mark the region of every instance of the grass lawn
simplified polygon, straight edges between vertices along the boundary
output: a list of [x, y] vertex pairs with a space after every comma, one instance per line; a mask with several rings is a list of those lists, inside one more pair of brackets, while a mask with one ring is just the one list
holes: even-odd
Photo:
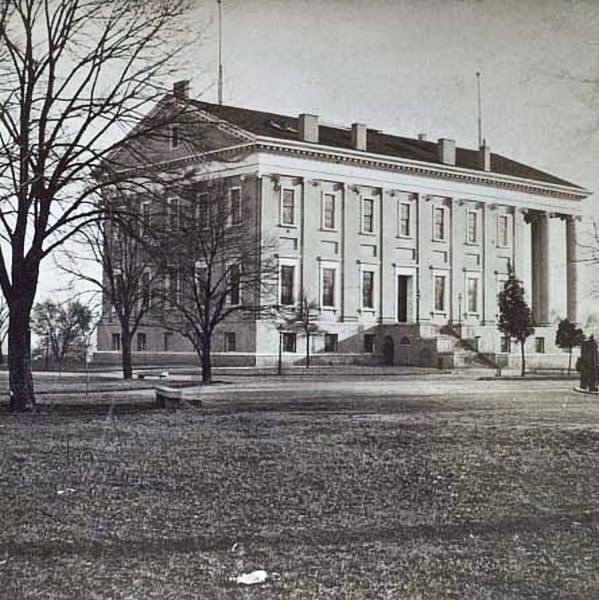
[[[20, 415], [0, 414], [0, 597], [5, 598], [149, 599], [274, 598], [405, 599], [468, 598], [599, 598], [599, 408], [597, 399], [568, 392], [477, 397], [303, 399], [299, 391], [293, 401], [243, 406], [214, 402], [209, 407], [160, 412], [143, 402], [138, 410], [78, 410], [55, 403], [38, 414]], [[279, 574], [265, 584], [243, 587], [229, 579], [258, 568]]]

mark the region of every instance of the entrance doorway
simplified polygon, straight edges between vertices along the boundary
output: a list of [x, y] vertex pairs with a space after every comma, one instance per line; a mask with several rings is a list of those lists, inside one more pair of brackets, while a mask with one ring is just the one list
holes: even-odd
[[403, 275], [397, 275], [397, 321], [403, 323], [408, 322], [408, 317], [410, 300], [411, 284], [411, 276]]
[[390, 366], [394, 364], [394, 344], [393, 340], [390, 336], [386, 336], [383, 341], [383, 351], [384, 365]]

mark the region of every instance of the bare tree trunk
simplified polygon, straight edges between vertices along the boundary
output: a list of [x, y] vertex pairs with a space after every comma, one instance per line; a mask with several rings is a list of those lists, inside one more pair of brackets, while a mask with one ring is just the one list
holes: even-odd
[[123, 379], [127, 380], [132, 379], [132, 367], [131, 340], [132, 336], [128, 326], [124, 325], [121, 325], [121, 351]]
[[31, 409], [35, 403], [34, 390], [31, 367], [30, 344], [30, 309], [25, 302], [16, 302], [11, 307], [9, 320], [8, 339], [10, 406], [11, 411], [23, 412]]
[[308, 331], [306, 331], [306, 368], [309, 368], [310, 364], [310, 335]]
[[212, 376], [211, 353], [211, 341], [209, 337], [202, 342], [202, 351], [200, 357], [201, 361], [202, 379], [202, 383], [208, 385], [212, 383]]
[[521, 377], [525, 377], [525, 344], [524, 340], [521, 340], [520, 345], [521, 343]]

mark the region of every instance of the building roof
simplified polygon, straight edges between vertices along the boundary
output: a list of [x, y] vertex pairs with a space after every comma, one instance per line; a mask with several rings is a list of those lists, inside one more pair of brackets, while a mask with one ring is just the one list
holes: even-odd
[[[195, 106], [244, 130], [258, 136], [300, 141], [298, 126], [298, 118], [279, 114], [193, 100]], [[436, 164], [440, 164], [436, 142], [391, 135], [377, 130], [367, 129], [367, 150], [365, 154], [375, 154]], [[513, 160], [495, 153], [491, 153], [491, 172], [512, 177], [575, 188], [583, 190], [580, 186], [525, 164]], [[351, 129], [320, 124], [318, 145], [344, 149], [353, 149], [351, 142]], [[481, 170], [478, 162], [479, 150], [456, 147], [456, 167], [474, 170]]]

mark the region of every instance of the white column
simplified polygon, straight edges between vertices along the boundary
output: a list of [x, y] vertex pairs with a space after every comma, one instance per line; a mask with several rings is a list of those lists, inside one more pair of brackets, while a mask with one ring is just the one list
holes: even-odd
[[549, 321], [549, 246], [548, 215], [544, 212], [539, 212], [534, 215], [532, 222], [531, 238], [532, 250], [532, 283], [533, 317], [538, 325], [546, 325]]
[[567, 318], [572, 322], [577, 322], [577, 287], [578, 283], [577, 276], [577, 257], [576, 234], [576, 218], [569, 214], [566, 218], [566, 282], [567, 288], [566, 292], [567, 296]]
[[418, 305], [416, 318], [420, 323], [430, 321], [432, 306], [432, 285], [430, 268], [432, 264], [431, 251], [432, 227], [432, 206], [430, 201], [426, 195], [419, 194], [417, 203], [418, 207], [418, 220], [417, 231], [418, 239], [417, 252], [418, 262], [417, 303]]

